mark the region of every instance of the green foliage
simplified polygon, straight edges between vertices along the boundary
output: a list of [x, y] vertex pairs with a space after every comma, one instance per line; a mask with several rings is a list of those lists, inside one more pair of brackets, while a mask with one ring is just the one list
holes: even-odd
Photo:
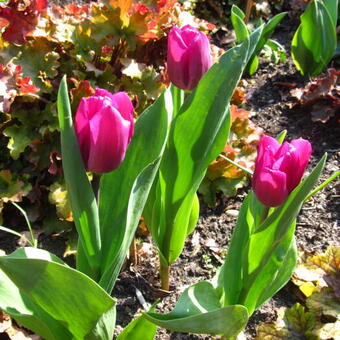
[[140, 116], [135, 125], [135, 131], [123, 162], [117, 170], [103, 175], [101, 179], [100, 188], [99, 209], [101, 225], [102, 254], [100, 286], [111, 292], [125, 259], [128, 250], [137, 227], [145, 202], [159, 166], [161, 156], [164, 149], [168, 133], [168, 127], [171, 120], [172, 106], [172, 99], [170, 89], [168, 89]]
[[325, 0], [327, 1], [312, 0], [308, 5], [305, 11], [300, 18], [301, 23], [294, 35], [292, 42], [291, 51], [292, 58], [297, 68], [302, 75], [311, 76], [317, 75], [322, 72], [336, 52], [337, 42], [336, 27], [338, 8], [338, 0]]
[[[274, 43], [269, 38], [273, 33], [277, 25], [279, 24], [286, 14], [286, 12], [276, 15], [267, 22], [264, 26], [261, 36], [255, 49], [248, 63], [247, 68], [247, 72], [251, 75], [257, 71], [259, 63], [258, 57], [262, 50], [266, 47], [267, 53], [268, 55], [268, 50], [272, 50], [272, 54], [279, 50], [282, 56], [284, 54], [284, 50]], [[246, 39], [249, 35], [250, 31], [244, 22], [245, 15], [242, 10], [233, 4], [231, 12], [231, 20], [233, 27], [235, 31], [237, 43]], [[259, 20], [258, 25], [262, 25], [262, 20]], [[279, 60], [285, 58], [281, 56]]]
[[[9, 255], [0, 257], [0, 276], [1, 280], [0, 291], [0, 308], [10, 315], [20, 323], [48, 340], [81, 339], [95, 339], [108, 340], [112, 339], [115, 322], [115, 301], [100, 287], [88, 277], [64, 264], [60, 259], [46, 251], [33, 248], [22, 248]], [[28, 271], [33, 275], [27, 275]]]
[[248, 319], [248, 314], [246, 308], [240, 305], [222, 307], [220, 303], [218, 293], [209, 282], [202, 281], [187, 288], [181, 296], [174, 309], [169, 313], [164, 315], [149, 312], [145, 314], [146, 318], [158, 325], [165, 328], [176, 331], [187, 332], [202, 334], [222, 334], [228, 338], [234, 338], [245, 327]]
[[250, 314], [284, 285], [289, 279], [296, 265], [296, 249], [294, 241], [295, 220], [305, 199], [315, 184], [324, 166], [326, 158], [326, 154], [320, 161], [311, 174], [292, 192], [285, 203], [279, 207], [270, 209], [268, 217], [262, 222], [263, 206], [257, 200], [252, 192], [249, 193], [242, 206], [236, 228], [233, 235], [226, 260], [218, 277], [218, 285], [224, 293], [225, 304], [239, 303], [247, 307]]
[[230, 123], [229, 102], [249, 57], [252, 53], [262, 29], [258, 29], [251, 37], [251, 42], [247, 39], [242, 45], [228, 51], [220, 59], [205, 75], [196, 88], [187, 98], [171, 124], [168, 142], [162, 158], [159, 173], [151, 192], [143, 215], [158, 248], [162, 265], [167, 266], [173, 263], [182, 251], [187, 233], [195, 194], [205, 174], [207, 168], [223, 148], [229, 135]]
[[[149, 321], [142, 315], [140, 315], [140, 316], [131, 321], [123, 330], [123, 331], [118, 335], [117, 340], [144, 339], [145, 340], [153, 340], [156, 334], [157, 328], [157, 326]], [[155, 308], [151, 308], [149, 312], [153, 312]]]
[[[24, 1], [10, 0], [6, 8], [9, 12], [9, 25], [6, 27], [6, 18], [2, 23], [2, 33], [0, 33], [0, 110], [3, 114], [0, 119], [1, 165], [2, 170], [8, 171], [18, 178], [23, 171], [27, 177], [21, 179], [24, 188], [34, 187], [37, 182], [41, 191], [30, 195], [30, 203], [35, 204], [37, 222], [45, 225], [52, 219], [51, 215], [54, 209], [48, 206], [48, 188], [56, 182], [61, 183], [60, 176], [62, 172], [60, 159], [54, 157], [60, 150], [56, 104], [58, 87], [63, 74], [67, 74], [69, 87], [78, 95], [72, 96], [72, 110], [74, 114], [81, 97], [92, 94], [83, 90], [83, 81], [88, 81], [88, 88], [101, 87], [113, 92], [121, 90], [127, 91], [136, 104], [135, 108], [138, 115], [159, 96], [165, 87], [164, 68], [166, 43], [165, 34], [177, 21], [173, 1], [165, 1], [156, 5], [156, 0], [145, 5], [134, 2], [117, 1], [82, 4], [71, 3], [62, 7], [50, 5], [47, 11], [34, 11], [33, 7], [36, 1]], [[1, 195], [1, 207], [13, 196]], [[24, 198], [30, 192], [25, 189], [17, 197]], [[21, 6], [27, 6], [27, 14]], [[0, 8], [0, 18], [3, 13]], [[45, 1], [38, 0], [37, 4]]]
[[[61, 133], [61, 147], [63, 159], [63, 169], [68, 192], [69, 199], [79, 237], [80, 246], [84, 248], [85, 252], [78, 255], [78, 269], [91, 277], [95, 280], [99, 280], [99, 273], [101, 249], [101, 244], [98, 209], [96, 200], [85, 170], [83, 161], [80, 152], [77, 139], [74, 130], [66, 80], [66, 75], [62, 80], [59, 90], [58, 97], [58, 114]], [[79, 267], [85, 261], [87, 262], [91, 270], [89, 273], [86, 267]], [[86, 260], [79, 257], [85, 254]]]

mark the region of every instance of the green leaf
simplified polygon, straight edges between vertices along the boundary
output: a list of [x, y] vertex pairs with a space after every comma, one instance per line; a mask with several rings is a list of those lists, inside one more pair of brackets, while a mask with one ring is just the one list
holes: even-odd
[[241, 42], [248, 38], [249, 34], [247, 27], [243, 20], [245, 16], [243, 12], [235, 5], [232, 6], [231, 15], [231, 20], [233, 27], [235, 31], [237, 42]]
[[[123, 330], [118, 336], [116, 340], [129, 340], [134, 339], [153, 340], [156, 334], [157, 329], [156, 325], [145, 318], [144, 315], [140, 315], [140, 316], [130, 322]], [[155, 308], [153, 308], [148, 312], [153, 312]]]
[[[249, 193], [242, 206], [235, 231], [233, 235], [227, 258], [218, 277], [218, 286], [224, 293], [225, 304], [241, 304], [248, 308], [250, 314], [261, 304], [281, 287], [289, 278], [289, 274], [292, 270], [296, 259], [296, 252], [292, 243], [295, 227], [295, 220], [300, 210], [305, 198], [318, 180], [325, 163], [327, 154], [325, 154], [311, 173], [289, 196], [285, 203], [278, 207], [271, 209], [267, 218], [261, 224], [259, 219], [264, 208], [257, 200], [252, 192]], [[287, 265], [286, 269], [281, 267]]]
[[329, 14], [330, 14], [334, 27], [336, 27], [338, 16], [338, 11], [339, 13], [338, 6], [338, 0], [324, 0], [323, 3], [327, 9]]
[[247, 68], [249, 75], [252, 75], [257, 71], [259, 63], [259, 59], [257, 55], [254, 54], [254, 55], [251, 59], [248, 65], [247, 64]]
[[118, 170], [102, 176], [100, 187], [100, 208], [101, 232], [103, 243], [102, 277], [99, 283], [110, 293], [118, 275], [135, 232], [146, 200], [155, 175], [158, 169], [160, 158], [165, 146], [172, 109], [172, 100], [170, 88], [161, 95], [159, 99], [142, 114], [135, 125], [135, 132], [124, 161]]
[[[84, 250], [77, 256], [83, 256], [87, 259], [78, 259], [78, 263], [85, 263], [77, 268], [97, 280], [98, 273], [100, 265], [100, 254], [101, 246], [98, 210], [96, 200], [85, 170], [83, 162], [74, 130], [66, 80], [65, 75], [61, 82], [58, 94], [58, 115], [61, 133], [61, 145], [64, 175], [70, 203], [80, 242]], [[88, 261], [88, 267], [84, 264]], [[91, 268], [90, 273], [87, 268]]]
[[287, 13], [288, 12], [284, 12], [276, 15], [267, 22], [264, 27], [259, 41], [256, 47], [254, 54], [257, 55], [260, 53], [266, 43], [273, 33], [277, 25], [280, 23]]
[[188, 97], [182, 106], [180, 111], [172, 122], [169, 137], [153, 192], [154, 199], [148, 201], [144, 216], [160, 252], [161, 258], [165, 265], [172, 264], [181, 253], [187, 233], [194, 197], [209, 165], [217, 156], [224, 146], [228, 137], [230, 125], [229, 102], [246, 64], [255, 47], [261, 33], [260, 27], [250, 38], [244, 41], [241, 45], [229, 50], [221, 57], [220, 62], [213, 65], [201, 80], [196, 88]]
[[298, 70], [304, 75], [314, 76], [320, 73], [327, 65], [335, 53], [337, 42], [334, 21], [334, 17], [338, 11], [336, 11], [330, 15], [329, 9], [337, 8], [337, 0], [335, 0], [336, 5], [331, 2], [327, 2], [327, 6], [322, 2], [318, 0], [314, 0], [308, 4], [307, 8], [300, 18], [301, 22], [292, 40], [291, 53], [293, 60]]
[[24, 76], [29, 76], [34, 84], [44, 92], [48, 92], [49, 93], [53, 91], [53, 87], [51, 82], [58, 74], [58, 68], [60, 65], [59, 61], [60, 55], [54, 50], [54, 46], [45, 38], [36, 38], [25, 44], [20, 47], [20, 54], [12, 60], [14, 64], [22, 66]]
[[[283, 260], [276, 273], [276, 275], [268, 286], [267, 289], [263, 290], [261, 294], [258, 299], [256, 308], [257, 308], [273, 296], [289, 281], [296, 267], [298, 257], [296, 243], [294, 236], [291, 241], [291, 244]], [[274, 262], [280, 255], [278, 250], [272, 258]], [[290, 227], [295, 231], [295, 222], [294, 226]]]
[[166, 314], [146, 313], [145, 317], [157, 325], [171, 330], [176, 331], [200, 334], [222, 334], [228, 338], [236, 336], [246, 325], [248, 318], [247, 311], [245, 307], [238, 305], [221, 308], [218, 295], [212, 285], [208, 282], [203, 281], [191, 286], [184, 291], [175, 307], [170, 313]]
[[[61, 260], [46, 251], [33, 248], [23, 248], [9, 255], [0, 257], [0, 308], [25, 326], [48, 340], [79, 339], [112, 339], [115, 319], [115, 301], [93, 281], [85, 275], [63, 264]], [[102, 323], [103, 316], [110, 314], [110, 322]], [[96, 336], [99, 325], [101, 329], [101, 338]], [[106, 332], [108, 336], [102, 336]]]
[[3, 132], [5, 136], [10, 137], [7, 148], [10, 150], [10, 154], [13, 159], [16, 160], [18, 159], [21, 153], [23, 153], [27, 146], [35, 139], [40, 138], [39, 134], [34, 131], [32, 131], [32, 127], [28, 126], [20, 126], [14, 125], [7, 128]]

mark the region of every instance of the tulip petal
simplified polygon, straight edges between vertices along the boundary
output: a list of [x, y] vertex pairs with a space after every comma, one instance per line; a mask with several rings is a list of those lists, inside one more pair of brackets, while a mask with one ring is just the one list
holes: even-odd
[[124, 92], [116, 92], [118, 93], [113, 94], [111, 98], [112, 98], [112, 103], [114, 107], [118, 110], [124, 119], [131, 123], [130, 126], [129, 139], [129, 143], [134, 132], [134, 118], [133, 116], [134, 108], [130, 99], [126, 93]]
[[276, 170], [267, 169], [263, 169], [261, 173], [259, 173], [257, 177], [256, 182], [253, 181], [253, 186], [254, 192], [258, 200], [264, 205], [273, 207], [281, 205], [284, 202], [288, 195], [288, 191], [286, 185], [286, 173]]
[[93, 117], [89, 122], [91, 138], [90, 143], [90, 151], [87, 166], [90, 171], [102, 173], [111, 171], [117, 168], [124, 158], [126, 149], [129, 143], [130, 127], [131, 123], [123, 119], [117, 110], [111, 106], [105, 106], [102, 110]]
[[302, 139], [297, 139], [290, 142], [295, 147], [294, 154], [296, 156], [295, 175], [293, 176], [292, 177], [291, 181], [290, 186], [292, 190], [298, 185], [301, 180], [301, 179], [309, 161], [312, 151], [312, 147], [310, 143], [306, 140]]
[[194, 43], [201, 38], [200, 31], [190, 25], [186, 25], [181, 28], [181, 38], [186, 46], [187, 47]]
[[212, 60], [209, 41], [206, 35], [190, 25], [186, 25], [181, 30], [177, 27], [173, 27], [168, 36], [167, 64], [169, 77], [172, 83], [173, 83], [178, 87], [185, 90], [192, 90], [198, 83], [201, 78], [212, 65]]
[[182, 37], [182, 32], [180, 31], [182, 30], [177, 27], [173, 27], [170, 32], [169, 34], [168, 41], [168, 53], [171, 58], [175, 63], [177, 62], [181, 62], [182, 56], [185, 52], [187, 50], [187, 46], [185, 42]]
[[255, 163], [254, 178], [255, 179], [262, 170], [264, 168], [272, 168], [272, 165], [275, 160], [274, 156], [277, 151], [280, 147], [280, 145], [277, 141], [277, 140], [271, 137], [267, 136], [263, 136], [260, 140], [259, 144], [258, 153]]
[[212, 57], [210, 51], [210, 46], [209, 42], [204, 33], [198, 31], [198, 38], [191, 44], [191, 48], [187, 50], [186, 57], [188, 59], [187, 63], [188, 69], [188, 74], [192, 76], [186, 76], [190, 82], [186, 85], [190, 89], [194, 88], [202, 77], [211, 66], [212, 64]]

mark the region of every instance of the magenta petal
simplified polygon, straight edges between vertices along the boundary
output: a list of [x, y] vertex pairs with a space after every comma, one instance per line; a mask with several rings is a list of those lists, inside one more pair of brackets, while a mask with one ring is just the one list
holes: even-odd
[[208, 40], [203, 33], [200, 32], [200, 39], [198, 39], [191, 45], [191, 49], [187, 51], [186, 57], [188, 60], [187, 62], [188, 74], [192, 76], [188, 77], [189, 81], [190, 79], [190, 83], [186, 86], [190, 89], [194, 88], [202, 77], [211, 66], [212, 64], [212, 57], [211, 57], [209, 41]]
[[188, 24], [181, 29], [174, 27], [170, 32], [168, 38], [167, 63], [169, 78], [178, 88], [190, 90], [197, 86], [199, 81], [212, 64], [212, 59], [209, 41], [206, 35]]
[[88, 103], [87, 99], [83, 98], [82, 99], [78, 107], [75, 118], [75, 130], [77, 138], [84, 163], [87, 164], [87, 160], [89, 155], [90, 149], [90, 142], [89, 144], [90, 136], [90, 129], [89, 127], [87, 114], [88, 112]]
[[91, 141], [90, 152], [88, 160], [88, 168], [90, 171], [102, 173], [111, 171], [117, 168], [124, 158], [126, 149], [129, 141], [130, 123], [123, 119], [117, 110], [108, 106], [99, 114], [95, 115], [93, 119], [90, 121]]
[[260, 140], [259, 144], [258, 153], [255, 163], [254, 178], [256, 178], [258, 174], [262, 171], [263, 168], [271, 168], [273, 163], [275, 162], [275, 160], [274, 156], [278, 149], [279, 149], [280, 145], [274, 138], [267, 136], [263, 136]]
[[255, 184], [253, 181], [253, 186], [254, 192], [258, 200], [264, 205], [273, 207], [281, 205], [286, 199], [288, 195], [288, 191], [286, 187], [286, 174], [280, 171], [268, 169], [264, 169], [258, 176]]
[[194, 43], [197, 40], [201, 39], [200, 33], [197, 29], [190, 25], [185, 25], [187, 26], [182, 27], [181, 32], [181, 37], [187, 47], [188, 47]]
[[306, 140], [302, 139], [294, 139], [296, 140], [292, 140], [291, 143], [296, 149], [296, 151], [299, 155], [299, 166], [304, 167], [308, 164], [312, 151], [312, 147], [310, 142]]
[[187, 49], [187, 46], [182, 38], [181, 31], [179, 28], [175, 27], [170, 31], [168, 39], [168, 55], [174, 63], [180, 62], [183, 55]]
[[294, 155], [296, 159], [295, 164], [294, 174], [291, 176], [291, 180], [289, 184], [290, 185], [289, 189], [292, 190], [299, 184], [304, 173], [310, 158], [312, 151], [312, 147], [310, 143], [306, 140], [300, 139], [296, 139], [291, 142], [291, 144], [296, 148], [293, 152]]

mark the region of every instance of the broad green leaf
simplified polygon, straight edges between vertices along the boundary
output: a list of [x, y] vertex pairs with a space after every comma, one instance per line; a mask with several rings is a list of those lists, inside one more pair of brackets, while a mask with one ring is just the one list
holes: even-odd
[[162, 154], [168, 133], [168, 127], [172, 110], [172, 100], [170, 88], [163, 93], [159, 99], [142, 114], [136, 123], [134, 136], [128, 149], [124, 162], [117, 170], [102, 177], [100, 187], [100, 205], [101, 235], [103, 242], [102, 276], [100, 283], [106, 290], [110, 292], [119, 273], [137, 226], [142, 211], [159, 164], [161, 154]]
[[[118, 336], [116, 340], [130, 340], [134, 339], [153, 340], [156, 334], [157, 329], [156, 325], [145, 318], [144, 315], [140, 315], [140, 316], [130, 322], [123, 330]], [[148, 312], [154, 312], [154, 308], [153, 308]]]
[[[248, 308], [249, 313], [252, 314], [255, 308], [270, 297], [267, 293], [272, 293], [283, 285], [291, 270], [296, 258], [296, 252], [292, 250], [292, 245], [295, 226], [295, 220], [300, 210], [305, 198], [312, 189], [320, 175], [325, 163], [326, 155], [324, 155], [313, 171], [289, 196], [285, 203], [278, 207], [271, 209], [267, 218], [261, 224], [258, 218], [262, 209], [252, 192], [248, 196], [242, 206], [236, 228], [233, 235], [227, 258], [218, 277], [218, 287], [225, 292], [225, 304], [241, 304]], [[280, 268], [287, 264], [287, 269]]]
[[[36, 304], [22, 291], [15, 285], [5, 273], [5, 272], [0, 269], [0, 309], [13, 317], [18, 323], [40, 335], [44, 338], [50, 340], [60, 340], [69, 338], [72, 336], [67, 329], [58, 321], [53, 318], [40, 307]], [[63, 263], [58, 257], [44, 250], [33, 248], [21, 248], [6, 257], [21, 259], [28, 258], [42, 259]]]
[[247, 27], [243, 20], [245, 16], [243, 12], [235, 5], [232, 6], [231, 15], [231, 20], [233, 27], [235, 31], [237, 42], [241, 42], [248, 38], [249, 34]]
[[314, 0], [308, 4], [307, 8], [300, 18], [301, 23], [294, 35], [292, 42], [291, 51], [292, 58], [297, 68], [301, 73], [303, 75], [313, 76], [319, 74], [327, 65], [335, 53], [337, 42], [334, 21], [336, 11], [330, 15], [329, 10], [330, 9], [338, 6], [327, 2], [327, 8], [324, 3], [318, 0]]
[[[258, 298], [256, 308], [257, 308], [270, 298], [275, 295], [275, 293], [279, 291], [290, 279], [296, 267], [297, 259], [298, 255], [296, 245], [295, 238], [293, 237], [291, 244], [282, 262], [283, 265], [280, 266], [276, 274], [276, 278], [273, 278], [272, 282], [262, 293]], [[275, 262], [276, 257], [273, 255], [273, 259]], [[291, 228], [295, 230], [295, 225]], [[279, 254], [276, 255], [279, 256]]]
[[338, 6], [338, 0], [324, 0], [323, 3], [327, 9], [329, 14], [330, 14], [334, 27], [336, 27], [338, 16], [338, 11], [339, 13]]
[[262, 28], [258, 28], [250, 38], [244, 41], [241, 45], [227, 51], [221, 58], [219, 62], [212, 66], [199, 83], [197, 87], [188, 97], [182, 106], [180, 111], [172, 122], [168, 142], [162, 160], [158, 176], [155, 183], [154, 196], [154, 201], [148, 200], [146, 212], [144, 216], [160, 252], [161, 260], [167, 265], [173, 263], [181, 253], [187, 233], [194, 197], [208, 166], [224, 147], [229, 133], [230, 117], [228, 107], [230, 99], [241, 76], [244, 68], [258, 41]]
[[218, 295], [216, 291], [210, 283], [203, 281], [191, 286], [184, 291], [175, 307], [170, 313], [166, 314], [146, 313], [145, 317], [157, 325], [171, 330], [176, 331], [200, 334], [210, 334], [214, 335], [218, 334], [225, 335], [227, 338], [236, 336], [246, 325], [248, 318], [247, 309], [240, 305], [229, 306], [221, 308]]
[[[98, 279], [100, 260], [101, 241], [100, 236], [98, 209], [95, 197], [86, 173], [74, 130], [66, 80], [65, 75], [61, 82], [58, 94], [58, 115], [61, 134], [61, 145], [64, 175], [71, 207], [80, 242], [85, 252], [78, 253], [78, 257], [83, 255], [87, 259], [79, 259], [78, 263], [84, 263], [88, 262], [88, 265], [78, 266], [79, 270], [96, 279]], [[91, 268], [90, 273], [87, 268]]]
[[256, 200], [254, 193], [251, 191], [245, 198], [242, 204], [239, 214], [236, 226], [233, 232], [232, 238], [228, 249], [228, 253], [225, 261], [217, 277], [218, 287], [224, 299], [224, 305], [232, 305], [238, 303], [238, 298], [242, 288], [242, 276], [243, 276], [241, 263], [240, 259], [242, 259], [251, 235], [253, 232], [255, 227], [258, 222], [264, 208], [263, 205]]
[[187, 235], [191, 234], [195, 228], [199, 217], [199, 213], [200, 207], [199, 200], [197, 194], [195, 194], [194, 197], [190, 215], [188, 224]]
[[0, 309], [11, 316], [13, 318], [20, 324], [37, 334], [48, 340], [60, 340], [73, 338], [72, 337], [71, 333], [58, 321], [53, 318], [42, 308], [33, 302], [22, 290], [17, 287], [5, 273], [5, 272], [0, 269]]
[[[0, 267], [1, 273], [0, 290], [4, 290], [0, 297], [0, 307], [17, 320], [48, 339], [112, 339], [115, 319], [115, 301], [106, 292], [87, 276], [82, 273], [57, 262], [52, 262], [56, 257], [40, 250], [30, 248], [13, 253], [12, 255], [0, 257]], [[110, 315], [110, 321], [103, 322], [104, 315]], [[101, 331], [97, 332], [100, 325]]]

